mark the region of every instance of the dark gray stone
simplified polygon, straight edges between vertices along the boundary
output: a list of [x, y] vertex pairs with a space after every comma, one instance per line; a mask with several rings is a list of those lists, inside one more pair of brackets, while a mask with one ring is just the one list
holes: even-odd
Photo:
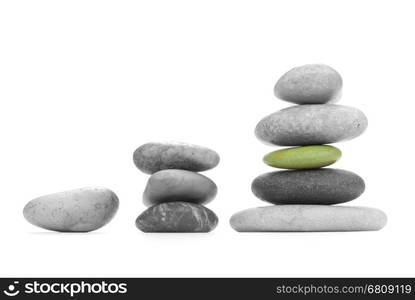
[[380, 230], [386, 225], [387, 217], [384, 212], [376, 208], [362, 207], [334, 206], [320, 205], [275, 205], [265, 207], [253, 208], [242, 211], [235, 214], [231, 217], [230, 222], [231, 226], [237, 231], [242, 232], [296, 232], [329, 231], [369, 231]]
[[32, 224], [45, 229], [62, 232], [86, 232], [95, 230], [109, 223], [116, 213], [119, 206], [119, 201], [115, 193], [108, 189], [99, 187], [88, 187], [56, 193], [40, 197], [30, 201], [24, 208], [23, 213], [26, 220]]
[[252, 184], [252, 192], [259, 198], [267, 202], [278, 204], [336, 204], [350, 201], [358, 197], [364, 192], [365, 184], [361, 177], [349, 171], [336, 169], [324, 168], [325, 169], [300, 170], [278, 171], [264, 174], [257, 177]]
[[205, 204], [211, 201], [215, 196], [217, 192], [217, 186], [212, 180], [205, 176], [191, 171], [172, 169], [159, 171], [151, 175], [147, 183], [143, 196], [144, 204], [148, 206], [168, 202], [177, 202], [175, 201], [189, 202], [199, 204]]
[[329, 104], [325, 104], [307, 105], [294, 106], [281, 110], [270, 115], [261, 120], [256, 127], [255, 132], [257, 138], [266, 143], [284, 146], [294, 146], [311, 145], [328, 144], [352, 139], [362, 134], [367, 127], [368, 123], [366, 116], [358, 109], [351, 107]]
[[145, 173], [151, 174], [164, 169], [182, 169], [196, 172], [205, 171], [213, 168], [218, 165], [220, 159], [218, 154], [214, 151], [208, 148], [190, 144], [178, 143], [155, 143], [153, 142], [142, 145], [134, 152], [133, 159], [136, 166]]
[[340, 98], [342, 86], [342, 79], [339, 73], [329, 66], [322, 64], [310, 64], [291, 69], [280, 78], [276, 84], [274, 90], [275, 95], [279, 98], [286, 101], [298, 104], [323, 104], [329, 102], [334, 102]]
[[136, 223], [137, 228], [144, 232], [210, 232], [215, 228], [218, 222], [218, 219], [214, 212], [207, 208], [201, 205], [184, 202], [170, 202], [156, 205], [149, 208], [145, 211], [137, 218]]

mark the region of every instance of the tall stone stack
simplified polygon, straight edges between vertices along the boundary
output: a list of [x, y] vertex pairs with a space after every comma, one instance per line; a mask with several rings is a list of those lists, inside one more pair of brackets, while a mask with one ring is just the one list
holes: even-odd
[[386, 216], [380, 209], [352, 206], [338, 206], [337, 204], [348, 202], [358, 197], [364, 192], [365, 184], [361, 177], [349, 171], [325, 167], [335, 163], [341, 156], [341, 151], [334, 146], [325, 145], [355, 138], [364, 132], [367, 126], [367, 118], [360, 110], [351, 107], [331, 104], [340, 98], [342, 86], [342, 79], [339, 73], [329, 66], [318, 64], [301, 66], [290, 70], [281, 77], [273, 89], [278, 98], [298, 105], [283, 109], [266, 117], [259, 122], [255, 131], [257, 138], [266, 143], [279, 146], [297, 146], [272, 152], [264, 156], [264, 162], [269, 166], [288, 170], [270, 172], [259, 176], [252, 182], [252, 191], [259, 199], [274, 204], [270, 206], [248, 209], [234, 214], [229, 222], [235, 230], [242, 232], [316, 231], [363, 231], [380, 230], [386, 223]]
[[137, 168], [144, 172], [151, 175], [147, 183], [143, 196], [143, 203], [150, 207], [136, 219], [136, 225], [142, 232], [208, 232], [213, 230], [219, 222], [216, 214], [203, 205], [213, 200], [217, 193], [217, 186], [210, 178], [196, 172], [209, 170], [217, 166], [220, 159], [218, 154], [213, 150], [199, 146], [181, 143], [148, 143], [141, 146], [134, 152], [133, 159]]

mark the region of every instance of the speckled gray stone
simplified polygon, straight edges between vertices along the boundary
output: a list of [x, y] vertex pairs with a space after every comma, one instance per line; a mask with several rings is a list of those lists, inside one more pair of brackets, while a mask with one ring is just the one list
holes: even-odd
[[172, 169], [159, 171], [151, 175], [147, 183], [143, 196], [143, 201], [145, 205], [149, 206], [162, 203], [179, 201], [200, 204], [205, 204], [211, 201], [217, 194], [217, 186], [212, 180], [205, 176], [191, 171]]
[[286, 73], [279, 79], [274, 88], [275, 96], [286, 101], [298, 104], [323, 104], [329, 102], [334, 102], [340, 98], [342, 86], [342, 79], [339, 73], [329, 66], [322, 64], [310, 64], [297, 67], [292, 69]]
[[252, 192], [259, 198], [265, 201], [275, 204], [336, 204], [350, 201], [358, 197], [364, 192], [365, 184], [362, 178], [356, 174], [348, 171], [337, 169], [324, 168], [322, 169], [300, 170], [292, 170], [271, 172], [260, 175], [252, 182]]
[[153, 142], [142, 145], [134, 152], [133, 159], [136, 166], [145, 173], [151, 174], [164, 169], [182, 169], [196, 172], [205, 171], [213, 168], [218, 165], [220, 159], [218, 154], [214, 151], [208, 148], [190, 144], [180, 143], [155, 143]]
[[230, 220], [230, 224], [236, 231], [243, 232], [299, 232], [322, 231], [373, 231], [382, 229], [386, 224], [387, 218], [384, 212], [376, 208], [362, 207], [338, 206], [314, 205], [276, 205], [249, 209], [239, 212], [233, 215]]
[[32, 224], [45, 229], [62, 232], [86, 232], [95, 230], [107, 224], [115, 215], [119, 206], [119, 201], [115, 193], [106, 188], [98, 187], [89, 187], [61, 192], [39, 197], [29, 202], [24, 208], [23, 213], [26, 220]]
[[255, 132], [257, 138], [266, 143], [284, 146], [294, 146], [324, 144], [328, 144], [352, 139], [362, 134], [367, 127], [368, 123], [366, 116], [358, 109], [351, 107], [329, 104], [314, 105], [306, 105], [294, 106], [281, 110], [266, 117], [260, 121], [256, 127]]
[[204, 206], [196, 204], [184, 202], [170, 202], [156, 205], [149, 208], [145, 211], [137, 218], [136, 223], [137, 228], [144, 232], [208, 232], [213, 230], [216, 226], [218, 222], [218, 219], [214, 212]]

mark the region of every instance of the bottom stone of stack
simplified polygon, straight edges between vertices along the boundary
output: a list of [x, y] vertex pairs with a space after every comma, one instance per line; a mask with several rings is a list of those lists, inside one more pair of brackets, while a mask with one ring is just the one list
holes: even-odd
[[233, 215], [230, 220], [230, 224], [236, 231], [243, 232], [307, 232], [338, 231], [373, 231], [382, 229], [386, 224], [387, 218], [384, 212], [376, 208], [344, 206], [310, 205], [277, 205], [273, 206], [261, 207], [244, 210]]
[[137, 228], [144, 232], [210, 232], [217, 226], [218, 218], [214, 212], [204, 206], [197, 204], [185, 202], [169, 202], [152, 206], [145, 211], [137, 218], [136, 223]]

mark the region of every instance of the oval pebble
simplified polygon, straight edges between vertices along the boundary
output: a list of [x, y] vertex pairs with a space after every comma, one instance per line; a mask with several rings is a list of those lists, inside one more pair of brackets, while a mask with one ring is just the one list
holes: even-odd
[[362, 178], [353, 172], [337, 169], [324, 168], [324, 169], [301, 170], [279, 171], [267, 173], [261, 175], [254, 179], [252, 183], [252, 192], [259, 198], [267, 202], [275, 204], [323, 204], [327, 205], [348, 202], [358, 197], [364, 192], [365, 184]]
[[283, 146], [296, 146], [326, 144], [334, 143], [355, 138], [364, 132], [367, 127], [368, 123], [366, 116], [358, 109], [351, 107], [329, 104], [324, 104], [320, 105], [306, 105], [294, 106], [281, 110], [270, 115], [261, 120], [256, 127], [255, 132], [257, 138], [266, 143]]
[[278, 150], [270, 153], [264, 156], [263, 161], [268, 165], [276, 168], [291, 169], [311, 169], [324, 167], [335, 163], [341, 156], [341, 151], [335, 147], [327, 145], [309, 145], [311, 146], [306, 146], [284, 149]]
[[208, 232], [213, 230], [216, 226], [218, 222], [218, 219], [214, 212], [204, 206], [196, 204], [184, 202], [170, 202], [156, 205], [149, 208], [145, 211], [137, 218], [136, 223], [137, 228], [144, 232]]
[[148, 206], [168, 202], [178, 202], [176, 201], [189, 202], [199, 204], [205, 204], [212, 200], [217, 195], [217, 186], [212, 180], [205, 176], [194, 172], [183, 170], [170, 169], [159, 171], [151, 175], [147, 183], [143, 196], [144, 204]]
[[133, 159], [136, 167], [145, 173], [152, 174], [158, 171], [166, 169], [182, 169], [196, 172], [205, 171], [213, 168], [218, 165], [220, 159], [218, 154], [214, 151], [208, 148], [191, 144], [179, 143], [157, 143], [153, 142], [142, 145], [134, 152]]
[[237, 213], [231, 217], [230, 222], [233, 229], [240, 232], [299, 232], [322, 231], [373, 231], [382, 229], [386, 224], [387, 218], [384, 212], [376, 208], [362, 207], [335, 206], [317, 205], [278, 205], [276, 206], [271, 206], [248, 209]]
[[24, 207], [23, 214], [27, 221], [34, 225], [45, 229], [62, 232], [86, 232], [98, 229], [110, 222], [117, 212], [119, 205], [119, 200], [115, 193], [106, 188], [96, 187], [88, 187], [61, 192], [39, 197], [31, 201]]
[[310, 64], [294, 68], [287, 72], [279, 79], [274, 88], [274, 94], [279, 98], [286, 101], [298, 104], [323, 104], [328, 102], [332, 102], [340, 98], [342, 86], [342, 79], [339, 73], [329, 66], [322, 64]]

